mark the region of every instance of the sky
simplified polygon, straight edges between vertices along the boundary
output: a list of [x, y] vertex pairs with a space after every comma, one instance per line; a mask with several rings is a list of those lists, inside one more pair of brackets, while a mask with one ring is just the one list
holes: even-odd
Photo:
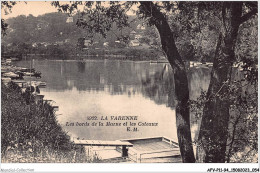
[[57, 12], [57, 8], [56, 8], [49, 3], [51, 3], [50, 1], [46, 2], [42, 1], [27, 1], [27, 3], [23, 2], [19, 2], [13, 7], [12, 12], [7, 15], [6, 16], [2, 8], [1, 11], [1, 16], [3, 19], [7, 19], [13, 17], [15, 17], [19, 15], [24, 15], [29, 16], [27, 15], [31, 14], [34, 16], [42, 15], [46, 13]]
[[[46, 13], [57, 12], [58, 12], [57, 8], [51, 5], [51, 1], [26, 1], [26, 3], [23, 1], [21, 1], [12, 7], [12, 12], [6, 15], [3, 9], [1, 9], [1, 18], [6, 19], [19, 16], [20, 15], [24, 15], [29, 16], [27, 15], [31, 14], [36, 17], [40, 15], [42, 15]], [[134, 13], [130, 11], [126, 13], [129, 15], [133, 15]], [[64, 3], [68, 3], [70, 1], [63, 2], [65, 1], [60, 1], [60, 4]], [[135, 9], [136, 7], [135, 5], [131, 8]], [[79, 7], [79, 9], [83, 10], [83, 7]]]

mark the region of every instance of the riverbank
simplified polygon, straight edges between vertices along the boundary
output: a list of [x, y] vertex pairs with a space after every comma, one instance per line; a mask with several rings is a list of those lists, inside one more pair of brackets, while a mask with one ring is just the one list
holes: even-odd
[[56, 117], [54, 108], [49, 103], [43, 102], [35, 102], [32, 94], [27, 92], [23, 93], [20, 87], [14, 83], [12, 81], [6, 85], [2, 83], [1, 88], [1, 97], [2, 101], [1, 108], [2, 113], [1, 122], [1, 161], [4, 163], [57, 163], [70, 163], [95, 162], [98, 160], [93, 156], [87, 156], [83, 148], [75, 146], [67, 134], [58, 123]]
[[117, 49], [113, 48], [111, 49], [90, 49], [74, 50], [74, 49], [68, 52], [66, 52], [63, 48], [61, 51], [57, 51], [53, 52], [48, 50], [28, 53], [23, 53], [22, 58], [23, 60], [29, 59], [32, 57], [39, 59], [60, 60], [76, 60], [80, 59], [99, 60], [105, 60], [103, 59], [112, 60], [123, 60], [140, 61], [157, 60], [164, 56], [162, 52], [158, 50], [152, 49], [129, 48], [125, 48]]

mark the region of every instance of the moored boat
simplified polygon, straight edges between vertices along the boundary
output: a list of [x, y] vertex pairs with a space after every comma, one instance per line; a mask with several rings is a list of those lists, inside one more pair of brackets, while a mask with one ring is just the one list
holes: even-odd
[[3, 74], [4, 77], [17, 78], [19, 78], [19, 75], [13, 72], [7, 72]]

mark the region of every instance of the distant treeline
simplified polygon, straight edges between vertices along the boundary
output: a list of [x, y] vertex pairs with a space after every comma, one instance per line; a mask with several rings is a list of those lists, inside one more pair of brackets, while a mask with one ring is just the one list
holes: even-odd
[[[14, 52], [24, 54], [44, 54], [59, 57], [55, 55], [67, 55], [62, 58], [69, 58], [70, 55], [86, 55], [103, 55], [102, 50], [109, 50], [104, 54], [123, 55], [129, 58], [133, 56], [139, 60], [150, 58], [154, 59], [158, 58], [157, 54], [161, 55], [160, 46], [161, 48], [160, 38], [155, 28], [150, 26], [146, 26], [145, 30], [137, 30], [137, 26], [145, 22], [141, 20], [135, 20], [136, 16], [129, 16], [129, 21], [131, 26], [123, 29], [122, 33], [114, 24], [112, 30], [107, 33], [107, 37], [105, 38], [98, 34], [91, 35], [87, 30], [77, 27], [77, 15], [73, 16], [73, 21], [69, 23], [66, 22], [68, 15], [61, 13], [50, 13], [35, 17], [31, 15], [27, 16], [22, 15], [14, 18], [7, 19], [8, 29], [5, 36], [1, 38], [1, 52], [9, 53]], [[196, 61], [201, 61], [212, 62], [214, 56], [219, 33], [219, 30], [215, 26], [214, 22], [208, 23], [204, 28], [191, 28], [187, 30], [178, 20], [173, 19], [172, 27], [174, 30], [174, 36], [176, 41], [176, 45], [181, 55], [185, 60]], [[253, 58], [257, 57], [258, 49], [257, 38], [257, 19], [253, 18], [241, 26], [237, 40], [237, 44], [235, 52], [239, 60], [245, 55]], [[134, 31], [136, 32], [136, 36], [141, 37], [138, 42], [142, 45], [137, 48], [133, 47], [126, 48], [129, 46], [129, 41], [135, 39], [134, 35], [130, 33]], [[97, 44], [93, 47], [86, 46], [85, 48], [89, 48], [88, 51], [79, 48], [79, 40], [86, 40]], [[121, 41], [118, 43], [120, 36], [129, 37], [128, 44]], [[105, 42], [109, 43], [105, 47]], [[96, 48], [103, 49], [98, 51]], [[247, 43], [255, 43], [249, 45]], [[120, 47], [121, 51], [118, 50]], [[135, 22], [130, 22], [134, 20]]]

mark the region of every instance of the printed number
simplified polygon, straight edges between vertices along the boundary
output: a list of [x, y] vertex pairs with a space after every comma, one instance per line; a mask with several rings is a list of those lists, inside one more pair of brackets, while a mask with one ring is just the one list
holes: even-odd
[[88, 115], [87, 120], [97, 120], [97, 116], [89, 116]]
[[259, 168], [254, 168], [253, 167], [252, 172], [259, 172]]

